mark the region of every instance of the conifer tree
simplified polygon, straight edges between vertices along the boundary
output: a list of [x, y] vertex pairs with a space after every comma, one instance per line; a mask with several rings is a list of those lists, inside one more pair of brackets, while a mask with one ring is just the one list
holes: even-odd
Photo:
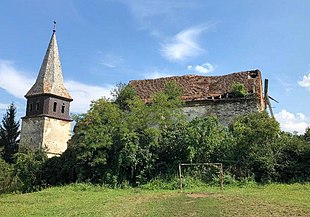
[[5, 161], [11, 163], [13, 162], [13, 156], [18, 150], [18, 144], [17, 140], [19, 136], [20, 132], [19, 129], [20, 125], [19, 121], [15, 121], [16, 112], [16, 108], [14, 104], [12, 102], [4, 115], [0, 125], [0, 149], [4, 149], [2, 151], [2, 155]]

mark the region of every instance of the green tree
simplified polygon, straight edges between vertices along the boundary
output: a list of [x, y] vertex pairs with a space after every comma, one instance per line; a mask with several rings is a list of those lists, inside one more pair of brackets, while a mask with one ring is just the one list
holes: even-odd
[[13, 191], [17, 190], [17, 179], [14, 175], [13, 165], [11, 164], [6, 163], [4, 160], [0, 158], [0, 194], [5, 193], [13, 192]]
[[310, 127], [307, 127], [304, 135], [304, 138], [309, 145], [310, 143]]
[[231, 137], [228, 132], [224, 127], [220, 125], [216, 117], [208, 117], [204, 118], [196, 118], [190, 122], [187, 128], [186, 137], [187, 143], [187, 147], [190, 151], [189, 160], [191, 162], [199, 162], [197, 163], [209, 162], [222, 161], [224, 157], [224, 151], [222, 155], [219, 150], [223, 149], [228, 145], [232, 143]]
[[285, 132], [281, 132], [278, 139], [277, 158], [277, 164], [276, 168], [278, 175], [278, 181], [283, 182], [305, 182], [310, 181], [310, 147], [304, 139], [300, 136]]
[[[68, 160], [60, 160], [64, 163], [60, 173], [56, 173], [59, 177], [63, 174], [70, 173], [65, 177], [71, 177], [73, 181], [88, 181], [96, 183], [105, 183], [114, 186], [121, 183], [126, 182], [136, 185], [145, 182], [155, 176], [156, 163], [158, 158], [159, 138], [162, 130], [179, 121], [176, 114], [180, 113], [180, 98], [174, 93], [169, 95], [170, 92], [162, 92], [154, 94], [150, 103], [146, 104], [139, 98], [135, 95], [127, 94], [123, 93], [127, 87], [117, 87], [114, 95], [123, 98], [117, 102], [117, 97], [112, 102], [105, 99], [101, 99], [93, 102], [89, 111], [85, 114], [81, 115], [76, 118], [76, 124], [73, 137], [69, 143], [67, 151], [60, 157]], [[56, 159], [46, 164], [48, 170], [49, 165], [55, 168], [60, 164]], [[52, 183], [59, 183], [58, 181], [49, 177], [45, 177]]]
[[256, 113], [251, 113], [247, 115], [236, 118], [230, 126], [229, 128], [233, 135], [236, 141], [236, 144], [233, 150], [234, 155], [232, 159], [234, 162], [231, 166], [234, 168], [233, 173], [240, 177], [246, 177], [254, 175], [256, 180], [262, 182], [267, 182], [271, 180], [275, 177], [276, 153], [276, 143], [280, 130], [279, 123], [274, 119], [268, 116], [267, 112], [258, 112]]
[[39, 150], [34, 152], [33, 150], [27, 149], [24, 146], [22, 151], [21, 149], [16, 155], [16, 162], [14, 165], [14, 175], [18, 178], [19, 184], [18, 190], [22, 191], [23, 193], [28, 192], [30, 192], [41, 189], [43, 186], [42, 180], [41, 178], [42, 174], [42, 170], [45, 160], [46, 162], [47, 157], [43, 150]]
[[12, 163], [13, 161], [13, 156], [18, 150], [18, 145], [17, 140], [20, 134], [19, 127], [20, 126], [19, 121], [15, 122], [16, 112], [16, 108], [14, 104], [15, 103], [12, 103], [7, 110], [6, 113], [3, 118], [0, 127], [0, 147], [3, 147], [3, 158], [4, 158], [6, 162]]
[[111, 92], [111, 94], [113, 98], [114, 103], [116, 103], [119, 107], [120, 109], [124, 111], [129, 109], [128, 101], [131, 100], [132, 100], [136, 97], [137, 97], [136, 91], [131, 87], [128, 85], [121, 83], [120, 83], [116, 85], [116, 86]]
[[115, 147], [113, 145], [114, 138], [118, 135], [119, 128], [122, 124], [122, 120], [121, 111], [117, 105], [110, 102], [105, 99], [100, 99], [93, 102], [89, 111], [78, 120], [75, 127], [73, 136], [70, 142], [71, 148], [67, 151], [74, 151], [76, 154], [76, 167], [77, 179], [81, 181], [102, 182], [104, 177], [104, 172], [108, 169], [107, 165], [109, 160], [109, 156]]

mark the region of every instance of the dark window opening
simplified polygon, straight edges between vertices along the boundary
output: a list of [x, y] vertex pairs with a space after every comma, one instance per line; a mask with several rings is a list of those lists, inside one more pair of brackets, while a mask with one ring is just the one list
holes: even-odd
[[36, 110], [39, 110], [40, 108], [40, 103], [38, 101], [36, 104]]
[[256, 71], [251, 72], [249, 74], [250, 78], [256, 78], [258, 76], [258, 72]]
[[29, 106], [29, 111], [32, 111], [33, 107], [33, 106], [32, 102]]
[[63, 114], [65, 111], [65, 105], [63, 103], [61, 111]]
[[53, 107], [53, 112], [56, 112], [57, 108], [57, 102], [54, 102]]

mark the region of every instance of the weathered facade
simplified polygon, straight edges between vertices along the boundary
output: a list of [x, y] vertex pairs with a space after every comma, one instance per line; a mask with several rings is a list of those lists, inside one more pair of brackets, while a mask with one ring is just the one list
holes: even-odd
[[67, 142], [70, 138], [71, 122], [69, 114], [70, 102], [73, 100], [64, 85], [61, 66], [58, 49], [55, 30], [54, 30], [46, 52], [45, 56], [35, 83], [24, 97], [27, 99], [26, 116], [22, 118], [22, 123], [20, 145], [28, 147], [32, 149], [37, 149], [44, 148], [49, 157], [58, 155], [65, 151], [67, 147]]
[[[146, 103], [150, 101], [151, 95], [156, 92], [164, 90], [165, 84], [170, 81], [176, 81], [180, 86], [182, 90], [182, 94], [181, 98], [185, 102], [183, 110], [186, 115], [190, 120], [196, 117], [211, 116], [217, 116], [220, 122], [226, 126], [235, 116], [247, 114], [256, 111], [260, 111], [264, 109], [264, 103], [262, 91], [262, 82], [261, 73], [259, 70], [243, 71], [222, 76], [206, 76], [190, 75], [169, 77], [165, 78], [141, 80], [134, 80], [129, 82], [129, 85], [135, 89], [137, 93]], [[234, 83], [242, 83], [247, 91], [249, 96], [236, 98], [231, 95], [232, 87]]]

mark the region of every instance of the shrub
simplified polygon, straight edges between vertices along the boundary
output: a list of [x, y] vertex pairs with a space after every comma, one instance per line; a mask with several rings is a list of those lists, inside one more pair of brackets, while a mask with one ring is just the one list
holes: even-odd
[[243, 83], [237, 82], [232, 85], [232, 89], [231, 94], [232, 92], [233, 97], [244, 97], [248, 95], [247, 91]]
[[10, 165], [0, 158], [0, 194], [5, 193], [13, 192], [18, 190], [19, 186], [19, 183], [17, 177], [15, 176], [14, 175], [13, 165]]

